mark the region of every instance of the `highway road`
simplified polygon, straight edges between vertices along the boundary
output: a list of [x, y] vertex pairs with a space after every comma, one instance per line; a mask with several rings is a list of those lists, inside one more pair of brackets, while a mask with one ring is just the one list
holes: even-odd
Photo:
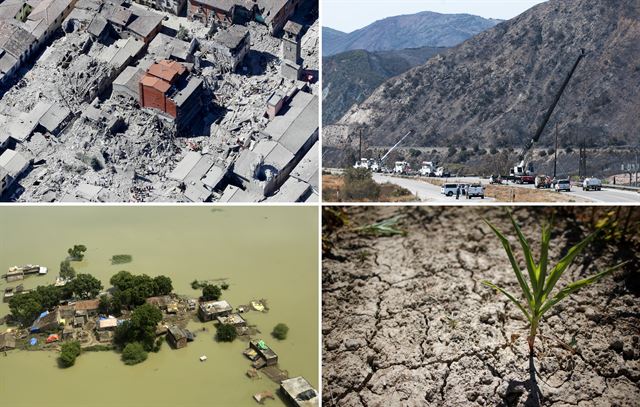
[[396, 177], [385, 174], [373, 173], [373, 179], [378, 183], [390, 182], [400, 186], [408, 190], [413, 194], [418, 196], [419, 200], [423, 202], [442, 203], [471, 204], [476, 204], [480, 202], [495, 202], [494, 198], [484, 198], [486, 199], [476, 198], [468, 199], [461, 195], [460, 199], [456, 200], [455, 196], [449, 197], [445, 196], [440, 193], [440, 187], [419, 179], [417, 178], [406, 178]]
[[[456, 203], [465, 204], [483, 202], [495, 202], [495, 199], [487, 197], [483, 200], [476, 198], [469, 200], [462, 198], [456, 201], [455, 197], [446, 197], [440, 193], [440, 187], [416, 178], [404, 178], [392, 176], [385, 174], [374, 173], [373, 177], [376, 182], [381, 183], [388, 182], [393, 183], [409, 190], [423, 202], [444, 203]], [[571, 192], [561, 192], [564, 194], [575, 196], [590, 202], [601, 203], [609, 203], [613, 204], [618, 203], [624, 204], [633, 203], [640, 203], [640, 194], [636, 192], [623, 190], [603, 188], [601, 191], [582, 191], [581, 187], [573, 186]], [[455, 183], [475, 183], [479, 182], [486, 186], [488, 180], [475, 177], [460, 177], [458, 178], [450, 178], [445, 181]], [[532, 184], [519, 185], [521, 184], [510, 184], [508, 185], [523, 188], [535, 188]]]

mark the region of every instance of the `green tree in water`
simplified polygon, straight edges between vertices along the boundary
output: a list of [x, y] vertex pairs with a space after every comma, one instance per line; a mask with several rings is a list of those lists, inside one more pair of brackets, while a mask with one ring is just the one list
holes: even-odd
[[122, 359], [125, 364], [130, 365], [134, 365], [142, 362], [146, 360], [148, 356], [148, 354], [145, 350], [142, 344], [138, 342], [133, 342], [126, 345], [122, 353]]

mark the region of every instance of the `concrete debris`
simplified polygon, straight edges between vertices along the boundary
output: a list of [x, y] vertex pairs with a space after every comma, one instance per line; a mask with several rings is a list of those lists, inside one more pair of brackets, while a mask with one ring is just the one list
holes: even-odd
[[[78, 0], [61, 18], [51, 23], [60, 28], [53, 34], [37, 37], [34, 28], [26, 33], [42, 40], [42, 52], [32, 64], [24, 64], [17, 70], [4, 70], [0, 93], [0, 134], [0, 152], [13, 151], [26, 159], [27, 165], [16, 178], [5, 168], [0, 174], [14, 185], [4, 188], [0, 200], [29, 202], [54, 201], [132, 201], [167, 202], [198, 201], [257, 202], [268, 200], [288, 201], [312, 199], [317, 193], [317, 170], [309, 167], [319, 163], [309, 155], [317, 154], [319, 86], [310, 76], [300, 75], [291, 80], [280, 76], [283, 41], [295, 37], [301, 58], [296, 62], [304, 72], [317, 72], [319, 64], [317, 6], [315, 1], [303, 1], [280, 37], [272, 35], [269, 24], [253, 21], [226, 27], [214, 27], [166, 12], [152, 11], [144, 5], [110, 0]], [[189, 71], [166, 91], [165, 108], [141, 108], [140, 90], [145, 76], [154, 66], [165, 60], [183, 64]], [[22, 26], [18, 20], [6, 22], [3, 16], [0, 37], [5, 47], [18, 56], [21, 45], [13, 40], [12, 33]], [[167, 100], [179, 106], [189, 106], [185, 129], [179, 130]], [[294, 169], [298, 170], [295, 180], [288, 181]], [[42, 2], [53, 7], [62, 1]]]

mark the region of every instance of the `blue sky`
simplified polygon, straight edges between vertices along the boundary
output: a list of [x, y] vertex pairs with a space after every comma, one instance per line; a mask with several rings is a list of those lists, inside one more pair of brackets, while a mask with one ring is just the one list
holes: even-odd
[[322, 25], [346, 32], [350, 32], [363, 27], [375, 21], [387, 17], [405, 14], [412, 14], [422, 11], [430, 11], [449, 14], [458, 13], [466, 13], [481, 16], [486, 18], [509, 19], [514, 17], [535, 5], [547, 0], [320, 0], [322, 4]]

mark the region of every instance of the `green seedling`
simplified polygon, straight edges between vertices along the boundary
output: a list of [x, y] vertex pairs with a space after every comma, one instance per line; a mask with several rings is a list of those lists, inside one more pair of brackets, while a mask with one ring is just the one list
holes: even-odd
[[367, 225], [353, 229], [356, 231], [363, 234], [368, 234], [376, 236], [390, 236], [399, 235], [406, 236], [406, 231], [399, 229], [397, 226], [402, 218], [403, 216], [399, 215], [394, 217], [387, 219], [368, 225]]
[[565, 286], [552, 296], [551, 293], [561, 277], [577, 256], [582, 252], [598, 233], [599, 229], [589, 235], [583, 240], [569, 249], [568, 253], [554, 266], [549, 269], [548, 255], [553, 218], [542, 227], [541, 245], [539, 263], [535, 262], [530, 247], [519, 226], [509, 211], [509, 216], [514, 227], [523, 252], [529, 279], [529, 283], [520, 268], [508, 240], [499, 230], [486, 220], [485, 221], [500, 240], [505, 250], [525, 299], [524, 305], [511, 294], [505, 290], [488, 281], [482, 281], [483, 284], [502, 293], [523, 312], [529, 323], [530, 330], [528, 338], [529, 352], [533, 354], [535, 338], [542, 316], [555, 305], [563, 299], [582, 288], [595, 282], [606, 276], [626, 263], [622, 263], [584, 279], [573, 282]]

